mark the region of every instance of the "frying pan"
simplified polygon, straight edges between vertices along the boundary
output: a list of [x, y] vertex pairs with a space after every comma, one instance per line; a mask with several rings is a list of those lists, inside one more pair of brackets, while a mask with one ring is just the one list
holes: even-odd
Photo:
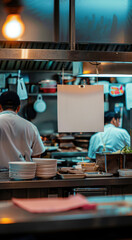
[[29, 103], [23, 107], [23, 114], [24, 118], [30, 121], [31, 121], [36, 118], [37, 113], [34, 109], [33, 107], [34, 103], [30, 102], [32, 103]]

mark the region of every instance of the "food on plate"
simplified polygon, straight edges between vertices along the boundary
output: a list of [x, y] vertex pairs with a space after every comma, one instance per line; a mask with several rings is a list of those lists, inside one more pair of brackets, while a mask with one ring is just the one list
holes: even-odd
[[94, 162], [82, 162], [84, 161], [78, 163], [80, 164], [83, 171], [84, 172], [94, 172], [98, 171], [99, 165], [98, 165]]

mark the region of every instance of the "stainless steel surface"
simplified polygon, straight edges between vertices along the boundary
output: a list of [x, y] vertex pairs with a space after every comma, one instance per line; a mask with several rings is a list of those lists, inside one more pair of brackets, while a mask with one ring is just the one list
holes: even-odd
[[[125, 63], [117, 62], [119, 63], [111, 62], [100, 62], [102, 63], [98, 64], [97, 69], [98, 67], [98, 73], [101, 74], [132, 74], [132, 64], [127, 62]], [[91, 74], [96, 74], [96, 62], [91, 63], [89, 62], [83, 62], [83, 72], [87, 72]]]
[[[97, 59], [108, 60], [104, 55], [108, 53], [110, 57], [109, 60], [116, 60], [118, 56], [116, 52], [121, 54], [123, 57], [121, 60], [128, 61], [129, 59], [129, 52], [131, 56], [132, 46], [128, 44], [102, 44], [94, 43], [76, 44], [76, 48], [79, 51], [70, 51], [70, 44], [67, 42], [64, 43], [60, 42], [59, 43], [53, 42], [30, 42], [18, 41], [14, 42], [8, 41], [0, 41], [0, 47], [2, 55], [0, 58], [0, 71], [16, 71], [20, 69], [27, 72], [32, 71], [37, 72], [52, 71], [62, 72], [62, 67], [66, 73], [67, 71], [72, 74], [73, 67], [72, 60], [78, 61], [76, 63], [80, 60], [84, 62], [83, 65], [83, 70], [88, 70], [88, 68], [91, 73], [95, 73], [96, 69], [95, 63]], [[109, 71], [114, 73], [118, 72], [119, 73], [127, 72], [128, 74], [131, 73], [131, 64], [125, 63], [127, 64], [121, 63], [110, 63], [106, 62], [98, 65], [99, 73], [108, 73]], [[86, 61], [94, 59], [93, 64], [86, 62]], [[34, 54], [33, 55], [34, 59], [30, 59], [31, 57], [30, 52]], [[42, 56], [42, 60], [40, 60], [41, 56], [41, 51], [43, 51]], [[53, 54], [54, 54], [56, 59], [53, 61], [52, 57], [54, 57]], [[91, 58], [92, 53], [93, 53], [93, 57]], [[29, 49], [33, 51], [28, 51]], [[22, 59], [23, 61], [18, 61]], [[124, 58], [128, 58], [124, 60]], [[51, 60], [47, 59], [51, 58]]]
[[112, 176], [108, 177], [104, 177], [102, 176], [101, 178], [97, 178], [91, 177], [93, 178], [75, 179], [68, 179], [64, 180], [60, 179], [39, 179], [23, 181], [15, 181], [11, 180], [8, 178], [4, 179], [0, 179], [0, 200], [8, 200], [14, 198], [12, 197], [21, 198], [35, 198], [48, 197], [49, 194], [56, 194], [56, 195], [61, 197], [68, 196], [71, 192], [73, 188], [94, 188], [103, 187], [107, 188], [107, 191], [108, 195], [120, 194], [124, 195], [125, 194], [132, 194], [132, 178], [128, 177], [114, 177]]
[[[18, 181], [13, 181], [8, 178], [6, 179], [0, 179], [0, 190], [15, 189], [37, 189], [41, 188], [45, 189], [50, 188], [61, 188], [86, 187], [100, 187], [105, 185], [106, 187], [111, 186], [118, 186], [120, 187], [128, 185], [131, 187], [132, 185], [132, 178], [126, 177], [122, 178], [122, 177], [114, 177], [109, 176], [111, 177], [93, 178], [88, 178], [72, 180], [70, 179], [66, 181], [65, 180], [57, 179], [47, 179], [49, 180], [43, 179], [28, 180]], [[126, 192], [127, 190], [127, 188], [123, 190]], [[131, 189], [131, 194], [132, 192], [132, 187]], [[3, 197], [2, 195], [1, 198]]]
[[47, 238], [49, 240], [59, 236], [57, 235], [65, 236], [66, 238], [71, 240], [76, 234], [80, 239], [85, 234], [93, 237], [91, 239], [106, 239], [106, 235], [108, 239], [131, 239], [132, 235], [131, 228], [132, 228], [131, 203], [132, 199], [131, 195], [129, 196], [123, 196], [112, 196], [89, 197], [88, 200], [92, 203], [99, 203], [100, 207], [95, 210], [90, 211], [77, 209], [72, 211], [65, 212], [49, 213], [31, 213], [20, 208], [15, 205], [10, 201], [0, 201], [0, 214], [1, 218], [0, 231], [1, 238], [4, 238], [4, 236], [8, 239], [20, 239], [20, 237], [26, 239], [38, 239]]
[[70, 51], [72, 50], [60, 50], [40, 49], [14, 49], [6, 48], [2, 49], [1, 47], [0, 52], [0, 59], [3, 60], [48, 60], [71, 61], [99, 61], [97, 62], [105, 61], [128, 62], [132, 62], [132, 52], [105, 52], [80, 50]]
[[76, 194], [81, 194], [88, 197], [89, 196], [96, 196], [103, 195], [101, 196], [106, 195], [107, 195], [107, 188], [101, 187], [95, 188], [97, 187], [89, 188], [91, 187], [87, 188], [74, 188], [73, 191], [74, 196]]
[[60, 21], [59, 18], [60, 20], [59, 14], [60, 16], [59, 9], [59, 1], [61, 0], [54, 0], [54, 40], [55, 42], [59, 42], [59, 38], [60, 28], [59, 27]]
[[70, 1], [69, 6], [69, 38], [70, 50], [75, 50], [75, 41], [76, 43], [75, 34], [75, 0], [70, 0], [69, 3]]

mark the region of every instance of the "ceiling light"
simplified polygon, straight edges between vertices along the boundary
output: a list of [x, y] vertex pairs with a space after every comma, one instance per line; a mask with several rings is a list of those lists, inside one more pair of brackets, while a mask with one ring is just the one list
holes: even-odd
[[25, 26], [21, 18], [21, 13], [23, 9], [23, 6], [21, 0], [2, 0], [4, 5], [5, 12], [7, 13], [7, 17], [5, 22], [2, 27], [2, 33], [5, 39], [6, 38], [8, 40], [20, 40], [20, 39], [23, 34], [25, 30]]
[[24, 23], [22, 22], [21, 17], [19, 14], [9, 14], [7, 17], [5, 22], [2, 28], [2, 33], [5, 38], [9, 40], [16, 40], [20, 38], [23, 34], [25, 29]]
[[132, 74], [82, 74], [80, 75], [76, 76], [78, 77], [82, 77], [80, 78], [89, 77], [132, 77]]

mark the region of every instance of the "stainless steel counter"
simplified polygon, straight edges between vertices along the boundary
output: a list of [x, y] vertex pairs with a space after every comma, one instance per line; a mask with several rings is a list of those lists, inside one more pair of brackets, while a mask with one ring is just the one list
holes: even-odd
[[11, 189], [36, 188], [40, 187], [38, 188], [66, 188], [80, 187], [93, 186], [101, 186], [103, 185], [108, 186], [112, 186], [117, 185], [115, 186], [126, 185], [132, 185], [132, 178], [128, 177], [107, 177], [93, 178], [89, 177], [91, 178], [77, 179], [56, 179], [58, 178], [50, 179], [42, 179], [26, 180], [16, 181], [8, 179], [0, 179], [0, 189]]
[[102, 177], [100, 178], [96, 178], [74, 179], [64, 179], [66, 180], [58, 179], [49, 179], [47, 180], [39, 179], [23, 181], [15, 181], [8, 179], [0, 179], [0, 200], [8, 200], [12, 198], [13, 197], [20, 197], [24, 198], [35, 197], [47, 197], [50, 195], [62, 196], [62, 197], [70, 195], [68, 194], [73, 194], [73, 190], [76, 188], [90, 188], [93, 193], [95, 188], [106, 188], [106, 193], [104, 193], [109, 195], [118, 194], [132, 194], [132, 178], [126, 177]]
[[[73, 237], [78, 236], [78, 238], [84, 236], [90, 236], [94, 239], [113, 239], [121, 239], [132, 238], [132, 208], [131, 204], [132, 200], [132, 196], [116, 196], [108, 197], [110, 196], [91, 198], [87, 198], [91, 202], [95, 202], [99, 204], [96, 210], [89, 211], [83, 210], [74, 210], [65, 212], [57, 213], [44, 213], [38, 214], [30, 213], [16, 206], [10, 201], [0, 201], [0, 236], [9, 239], [18, 239], [24, 237], [27, 239], [38, 239], [45, 238], [52, 239], [56, 237], [63, 238], [64, 236], [69, 239], [73, 239]], [[123, 205], [122, 202], [125, 202], [130, 204]], [[103, 204], [104, 201], [107, 204]]]

